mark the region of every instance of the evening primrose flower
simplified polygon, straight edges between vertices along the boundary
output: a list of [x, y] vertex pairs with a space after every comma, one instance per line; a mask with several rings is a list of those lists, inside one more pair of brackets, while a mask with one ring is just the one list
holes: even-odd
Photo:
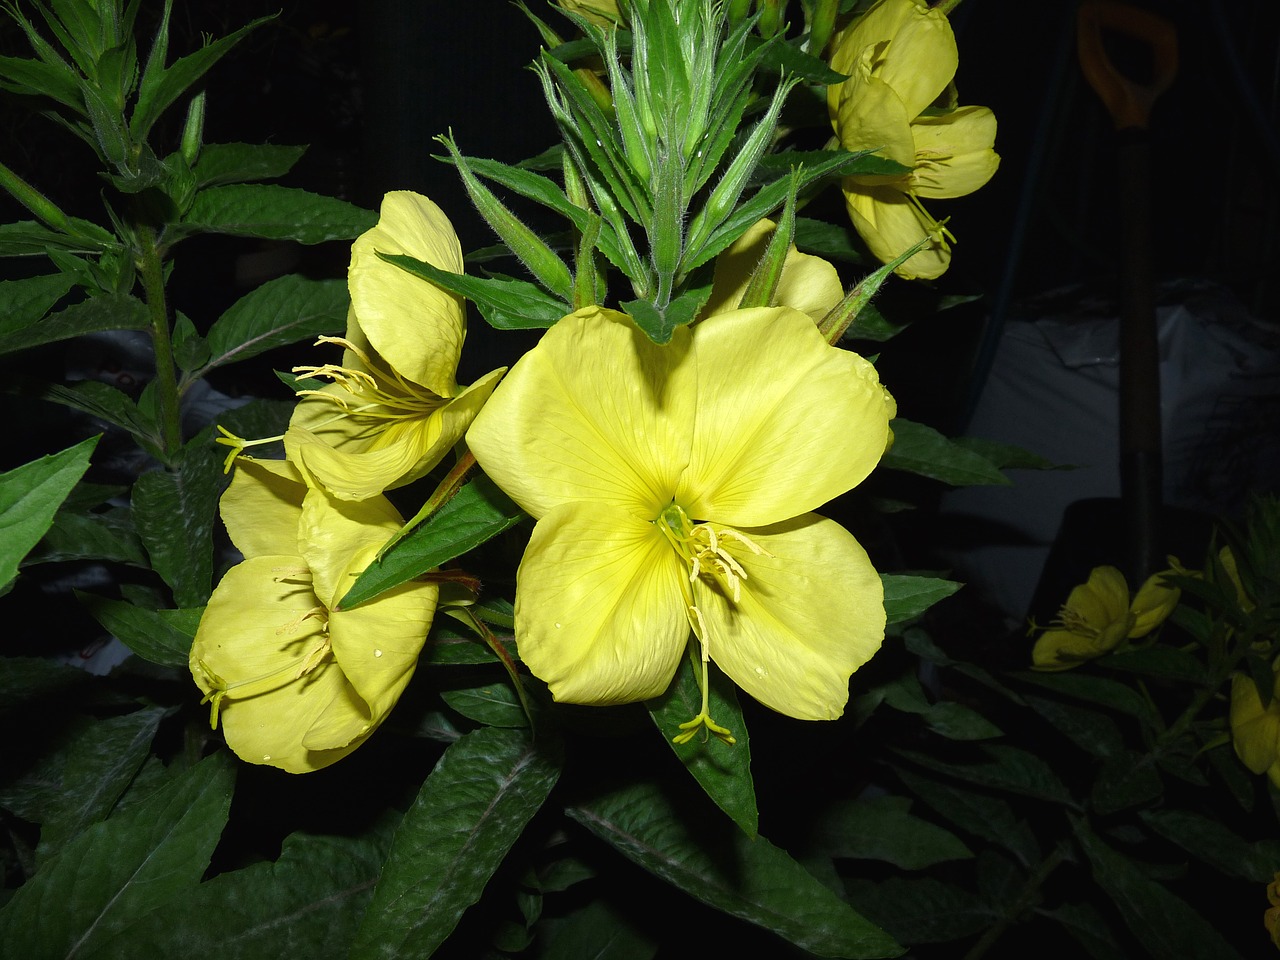
[[999, 159], [993, 149], [997, 122], [989, 108], [972, 106], [941, 110], [934, 107], [954, 76], [959, 61], [954, 36], [945, 14], [919, 0], [881, 0], [832, 39], [831, 67], [850, 78], [827, 88], [830, 118], [842, 147], [852, 151], [870, 149], [911, 169], [900, 175], [854, 175], [841, 181], [850, 220], [876, 257], [887, 263], [927, 237], [934, 243], [909, 258], [895, 272], [906, 278], [936, 278], [946, 271], [950, 260], [950, 233], [924, 209], [920, 200], [965, 196], [985, 184], [995, 172]]
[[1275, 786], [1280, 787], [1280, 691], [1280, 673], [1276, 673], [1270, 702], [1264, 707], [1253, 679], [1242, 673], [1235, 673], [1232, 678], [1229, 718], [1234, 749], [1241, 762], [1254, 774], [1266, 773]]
[[668, 688], [692, 632], [701, 657], [704, 700], [701, 715], [684, 725], [688, 739], [702, 726], [731, 741], [706, 712], [706, 665], [709, 659], [751, 696], [779, 712], [807, 720], [839, 717], [847, 700], [849, 675], [880, 647], [885, 621], [881, 581], [857, 540], [839, 525], [809, 511], [858, 484], [876, 466], [888, 438], [888, 400], [873, 367], [858, 355], [828, 346], [808, 316], [788, 308], [743, 309], [720, 314], [676, 331], [668, 345], [655, 345], [623, 314], [591, 306], [559, 320], [516, 365], [473, 424], [466, 440], [483, 469], [537, 522], [518, 572], [514, 626], [522, 659], [560, 701], [591, 704], [623, 703], [655, 697]]
[[1091, 571], [1087, 582], [1074, 588], [1051, 627], [1040, 636], [1032, 651], [1033, 669], [1049, 671], [1067, 669], [1110, 652], [1126, 639], [1144, 637], [1164, 621], [1176, 606], [1180, 597], [1180, 589], [1162, 585], [1161, 579], [1175, 570], [1165, 570], [1148, 578], [1130, 604], [1129, 587], [1119, 570], [1111, 566], [1100, 566]]
[[[793, 244], [788, 251], [773, 299], [773, 305], [790, 307], [805, 313], [817, 323], [845, 296], [836, 267], [821, 258], [800, 252]], [[741, 237], [715, 259], [712, 292], [700, 315], [705, 317], [737, 308], [776, 228], [774, 221], [762, 219], [743, 233]]]
[[349, 754], [373, 732], [389, 713], [412, 675], [437, 605], [438, 585], [411, 581], [353, 609], [340, 611], [334, 606], [403, 520], [382, 496], [354, 503], [336, 501], [318, 489], [309, 489], [290, 462], [242, 459], [221, 504], [221, 513], [231, 538], [246, 559], [228, 571], [214, 591], [202, 617], [190, 653], [190, 671], [211, 705], [211, 724], [221, 721], [228, 746], [245, 761], [302, 773], [322, 768]]
[[465, 311], [461, 298], [382, 260], [377, 253], [405, 254], [452, 272], [463, 272], [462, 252], [450, 222], [428, 198], [403, 190], [385, 195], [377, 225], [354, 241], [348, 277], [351, 303], [345, 337], [320, 339], [344, 347], [341, 363], [294, 368], [294, 372], [333, 381], [319, 390], [303, 390], [285, 438], [286, 454], [338, 499], [361, 500], [414, 481], [430, 471], [459, 440], [505, 370], [494, 370], [469, 387], [460, 388], [454, 378], [465, 335]]

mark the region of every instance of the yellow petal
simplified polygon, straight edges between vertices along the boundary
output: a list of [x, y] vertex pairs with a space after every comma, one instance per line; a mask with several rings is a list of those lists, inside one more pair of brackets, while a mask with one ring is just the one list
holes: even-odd
[[[791, 307], [805, 313], [817, 322], [843, 298], [843, 288], [837, 271], [830, 263], [818, 257], [800, 253], [793, 244], [786, 256], [772, 305]], [[712, 292], [701, 313], [703, 318], [737, 309], [742, 297], [776, 227], [772, 220], [763, 219], [749, 228], [739, 239], [716, 258]]]
[[1232, 677], [1230, 720], [1234, 748], [1238, 756], [1248, 769], [1257, 774], [1265, 772], [1280, 759], [1280, 702], [1273, 698], [1270, 705], [1264, 710], [1253, 680], [1244, 674], [1238, 673]]
[[1045, 632], [1037, 639], [1032, 652], [1032, 663], [1034, 669], [1045, 671], [1070, 669], [1087, 660], [1095, 658], [1106, 652], [1098, 638], [1062, 629], [1053, 629]]
[[854, 226], [873, 254], [880, 260], [887, 263], [926, 237], [932, 237], [935, 242], [911, 257], [895, 270], [896, 274], [906, 279], [935, 279], [945, 272], [951, 260], [950, 247], [937, 222], [900, 191], [890, 186], [866, 186], [858, 184], [850, 177], [842, 181], [847, 211]]
[[696, 417], [690, 464], [681, 480], [675, 497], [691, 518], [744, 526], [759, 526], [787, 519], [813, 509], [860, 483], [878, 463], [888, 439], [888, 419], [883, 390], [873, 367], [859, 355], [828, 345], [808, 316], [785, 307], [735, 311], [706, 319], [693, 328], [693, 352], [697, 362]]
[[914, 139], [915, 167], [910, 177], [911, 187], [918, 196], [929, 198], [947, 198], [964, 196], [983, 186], [994, 174], [1000, 161], [993, 148], [996, 132], [996, 121], [993, 113], [986, 107], [968, 106], [939, 116], [921, 117], [912, 123], [911, 130]]
[[1103, 631], [1113, 624], [1126, 620], [1129, 614], [1129, 591], [1125, 579], [1117, 568], [1110, 566], [1100, 566], [1091, 570], [1087, 582], [1074, 588], [1068, 598], [1066, 607], [1073, 611], [1095, 630]]
[[388, 193], [382, 203], [378, 225], [355, 240], [348, 275], [353, 310], [368, 341], [400, 374], [446, 398], [454, 394], [456, 369], [465, 335], [465, 316], [462, 299], [379, 258], [377, 253], [406, 254], [453, 273], [464, 272], [460, 246], [449, 220], [435, 204], [424, 196], [406, 191]]
[[331, 610], [355, 581], [350, 569], [353, 556], [367, 552], [375, 553], [403, 524], [403, 518], [384, 496], [356, 502], [337, 500], [316, 489], [307, 492], [298, 529], [298, 540], [302, 554], [311, 570], [314, 591], [321, 603]]
[[591, 501], [619, 506], [646, 520], [655, 518], [668, 504], [687, 461], [693, 396], [688, 382], [694, 373], [692, 362], [684, 362], [691, 346], [688, 328], [678, 328], [669, 345], [656, 346], [624, 315], [592, 306], [562, 319], [549, 329], [537, 346], [518, 361], [473, 422], [466, 441], [482, 467], [521, 507], [537, 519], [564, 502]]
[[760, 702], [781, 713], [801, 719], [822, 720], [839, 717], [848, 698], [849, 676], [881, 647], [885, 623], [882, 582], [856, 539], [837, 523], [809, 514], [776, 525], [742, 531], [769, 555], [729, 547], [748, 574], [737, 603], [701, 578], [695, 585], [695, 599], [707, 627], [710, 657], [736, 684]]
[[297, 527], [301, 514], [301, 504], [307, 488], [296, 468], [287, 461], [260, 460], [239, 458], [231, 483], [220, 500], [220, 513], [232, 541], [246, 558], [266, 554], [294, 554], [298, 552]]
[[910, 122], [912, 118], [898, 93], [884, 81], [869, 74], [866, 64], [860, 64], [854, 75], [842, 85], [849, 88], [849, 94], [840, 104], [836, 119], [836, 131], [842, 146], [849, 151], [870, 150], [910, 168], [915, 164], [915, 145]]
[[1161, 583], [1163, 576], [1174, 571], [1168, 570], [1152, 576], [1144, 583], [1133, 600], [1130, 612], [1136, 619], [1129, 633], [1129, 637], [1138, 638], [1145, 636], [1166, 619], [1176, 607], [1180, 598], [1180, 589], [1176, 587], [1166, 586]]
[[519, 570], [515, 611], [516, 635], [522, 660], [548, 685], [557, 701], [594, 704], [621, 703], [651, 698], [663, 692], [669, 684], [690, 634], [680, 580], [688, 575], [670, 545], [654, 525], [612, 506], [584, 503], [558, 506], [537, 522]]

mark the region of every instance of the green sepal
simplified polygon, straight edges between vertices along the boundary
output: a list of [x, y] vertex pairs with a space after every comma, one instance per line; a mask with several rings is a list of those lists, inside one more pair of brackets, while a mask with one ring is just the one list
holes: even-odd
[[446, 271], [406, 255], [390, 255], [379, 252], [382, 259], [442, 288], [471, 300], [489, 324], [498, 329], [536, 329], [549, 327], [571, 311], [569, 303], [552, 297], [533, 284], [524, 281], [478, 278]]
[[661, 309], [651, 301], [638, 299], [621, 303], [622, 308], [654, 343], [664, 344], [669, 342], [676, 328], [693, 322], [709, 297], [711, 289], [709, 282], [687, 290]]
[[792, 188], [788, 193], [783, 213], [774, 230], [764, 253], [752, 274], [739, 303], [739, 308], [768, 307], [774, 305], [774, 298], [794, 236], [796, 191], [795, 187], [796, 177], [792, 175]]

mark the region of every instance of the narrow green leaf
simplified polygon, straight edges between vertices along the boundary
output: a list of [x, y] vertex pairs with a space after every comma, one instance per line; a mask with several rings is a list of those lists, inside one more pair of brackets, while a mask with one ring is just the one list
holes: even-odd
[[958, 591], [964, 584], [939, 578], [904, 575], [881, 574], [884, 591], [884, 603], [888, 623], [892, 624], [912, 619], [922, 614], [934, 604]]
[[124, 507], [113, 507], [104, 512], [80, 512], [68, 509], [65, 504], [55, 517], [52, 526], [40, 542], [26, 557], [24, 565], [75, 560], [108, 560], [136, 567], [149, 569], [146, 553], [132, 523], [129, 510]]
[[1116, 933], [1100, 912], [1089, 902], [1064, 904], [1051, 910], [1042, 909], [1038, 912], [1058, 922], [1087, 952], [1095, 960], [1130, 960], [1129, 954], [1118, 945]]
[[1102, 667], [1198, 685], [1202, 684], [1207, 676], [1204, 665], [1197, 657], [1185, 650], [1165, 645], [1153, 645], [1142, 648], [1116, 652], [1096, 661]]
[[799, 250], [819, 256], [825, 259], [842, 261], [862, 265], [867, 258], [854, 229], [846, 223], [836, 224], [804, 217], [797, 217], [794, 242]]
[[570, 305], [547, 294], [535, 285], [524, 281], [479, 278], [450, 272], [405, 255], [390, 255], [379, 253], [380, 257], [423, 279], [469, 299], [475, 304], [488, 323], [497, 329], [518, 329], [547, 328], [570, 312]]
[[829, 856], [838, 858], [883, 860], [905, 870], [921, 870], [938, 863], [972, 858], [973, 854], [965, 844], [947, 830], [911, 814], [911, 799], [882, 795], [865, 799], [840, 803], [823, 813], [816, 826], [813, 841]]
[[470, 550], [518, 522], [526, 515], [488, 477], [479, 474], [422, 525], [399, 541], [380, 559], [370, 564], [340, 602], [341, 609], [348, 609], [373, 598], [382, 592], [428, 571]]
[[1105, 758], [1091, 789], [1090, 802], [1094, 811], [1100, 815], [1108, 815], [1157, 800], [1163, 792], [1163, 784], [1152, 755], [1130, 750], [1122, 750]]
[[76, 235], [69, 235], [52, 230], [34, 221], [22, 221], [0, 225], [0, 256], [21, 256], [44, 255], [49, 248], [85, 253], [98, 253], [117, 244], [116, 237], [94, 224], [72, 217], [69, 222]]
[[933, 428], [897, 417], [891, 424], [893, 443], [881, 462], [882, 468], [901, 470], [938, 480], [955, 486], [968, 485], [1009, 485], [1010, 481], [985, 457], [959, 446]]
[[788, 855], [763, 837], [751, 839], [734, 824], [707, 820], [702, 806], [675, 802], [658, 784], [641, 783], [610, 792], [588, 803], [568, 808], [568, 815], [638, 865], [709, 906], [762, 927], [821, 957], [868, 958], [899, 956], [903, 950], [892, 939], [831, 892]]
[[962, 785], [938, 781], [895, 764], [894, 771], [910, 792], [930, 806], [936, 813], [968, 833], [1008, 850], [1025, 866], [1030, 866], [1041, 858], [1041, 854], [1036, 837], [1025, 822], [1017, 818], [1009, 802]]
[[1140, 816], [1154, 831], [1224, 874], [1262, 885], [1269, 883], [1280, 869], [1280, 840], [1269, 838], [1254, 842], [1248, 842], [1217, 819], [1212, 819], [1190, 811], [1167, 807], [1161, 809], [1141, 811]]
[[16, 324], [9, 316], [0, 321], [0, 354], [8, 353], [34, 346], [55, 342], [89, 333], [116, 330], [148, 329], [149, 319], [145, 303], [132, 296], [121, 293], [93, 297], [49, 315], [35, 323]]
[[269, 184], [231, 184], [208, 187], [198, 192], [182, 222], [171, 227], [165, 238], [170, 242], [195, 233], [206, 232], [295, 241], [305, 244], [315, 244], [333, 240], [351, 240], [376, 225], [376, 213], [337, 199], [318, 195], [299, 189]]
[[176, 604], [181, 607], [200, 607], [208, 600], [212, 578], [212, 532], [223, 476], [221, 470], [223, 455], [212, 441], [213, 427], [208, 427], [186, 445], [176, 469], [151, 471], [140, 476], [133, 488], [132, 504], [135, 523], [156, 571], [172, 589]]
[[1102, 712], [1048, 698], [1026, 694], [1023, 701], [1048, 722], [1060, 733], [1091, 755], [1103, 758], [1113, 756], [1124, 749], [1124, 737], [1114, 720]]
[[709, 712], [717, 724], [730, 730], [736, 741], [732, 746], [715, 737], [696, 736], [685, 743], [674, 743], [674, 737], [681, 733], [679, 725], [697, 717], [701, 709], [701, 693], [698, 681], [698, 670], [686, 655], [666, 693], [645, 703], [657, 727], [680, 760], [721, 810], [737, 823], [748, 836], [755, 837], [758, 831], [758, 815], [754, 787], [750, 767], [751, 758], [749, 733], [738, 702], [734, 684], [711, 664], [708, 668], [710, 687], [708, 698]]
[[1017, 747], [1001, 744], [988, 744], [981, 748], [980, 755], [985, 758], [975, 763], [950, 763], [917, 751], [898, 750], [900, 755], [927, 769], [993, 789], [1050, 801], [1074, 808], [1078, 806], [1067, 789], [1046, 762], [1036, 755]]
[[213, 368], [252, 357], [273, 348], [342, 331], [345, 327], [349, 298], [344, 280], [313, 280], [294, 274], [267, 281], [237, 301], [212, 326], [206, 336], [211, 358], [197, 376], [201, 376]]
[[593, 900], [580, 910], [572, 914], [558, 926], [545, 951], [539, 954], [539, 960], [650, 960], [657, 955], [658, 944], [632, 923], [625, 914], [614, 909], [605, 900]]
[[34, 59], [4, 56], [0, 58], [0, 87], [13, 93], [26, 96], [46, 96], [78, 113], [83, 113], [83, 105], [78, 78], [74, 70], [64, 63], [49, 63]]
[[507, 728], [528, 728], [529, 720], [517, 694], [507, 677], [494, 675], [485, 683], [441, 690], [441, 697], [451, 708], [466, 718], [488, 726]]
[[0, 303], [5, 304], [5, 314], [0, 323], [0, 337], [7, 339], [13, 333], [39, 321], [72, 287], [75, 279], [66, 273], [61, 272], [18, 280], [0, 281]]
[[274, 179], [285, 175], [304, 154], [308, 147], [273, 144], [224, 143], [203, 145], [193, 171], [198, 187]]
[[1151, 713], [1151, 707], [1141, 694], [1127, 684], [1105, 677], [1077, 671], [1063, 672], [1045, 672], [1021, 671], [1008, 675], [1023, 682], [1030, 683], [1066, 696], [1105, 706], [1142, 720], [1149, 720]]
[[1132, 932], [1156, 960], [1183, 960], [1187, 957], [1208, 957], [1240, 960], [1240, 955], [1202, 915], [1160, 883], [1147, 877], [1136, 863], [1103, 843], [1083, 820], [1072, 819], [1075, 834], [1091, 864], [1094, 881], [1111, 897]]
[[150, 610], [125, 601], [116, 601], [90, 594], [78, 594], [79, 598], [96, 620], [108, 631], [123, 642], [136, 654], [151, 662], [166, 666], [184, 668], [188, 667], [189, 651], [204, 608]]
[[1068, 470], [1076, 468], [1070, 465], [1056, 464], [1030, 451], [1015, 445], [983, 438], [966, 436], [955, 438], [953, 442], [960, 447], [973, 451], [1000, 469]]
[[218, 754], [203, 761], [127, 811], [87, 828], [15, 893], [0, 911], [0, 940], [11, 955], [32, 958], [92, 957], [97, 949], [154, 912], [164, 910], [169, 917], [182, 913], [188, 896], [209, 864], [210, 856], [226, 822], [231, 797], [233, 774], [225, 754]]
[[17, 576], [19, 563], [50, 529], [58, 508], [88, 469], [90, 457], [100, 437], [95, 436], [57, 453], [20, 466], [0, 475], [0, 587], [7, 585]]
[[937, 943], [970, 937], [1001, 919], [995, 909], [969, 890], [929, 877], [908, 877], [890, 876], [878, 881], [859, 878], [846, 880], [845, 889], [854, 906], [882, 925], [891, 934], [906, 944]]
[[466, 735], [446, 749], [397, 830], [381, 876], [350, 951], [353, 960], [389, 960], [427, 957], [448, 937], [467, 908], [478, 900], [487, 882], [521, 832], [546, 799], [559, 774], [559, 760], [547, 754], [545, 744], [533, 745], [525, 731], [486, 727]]
[[130, 397], [121, 390], [98, 381], [90, 380], [80, 381], [67, 385], [36, 383], [16, 378], [16, 391], [27, 396], [32, 396], [75, 409], [121, 427], [141, 440], [155, 440], [158, 429], [146, 419]]
[[315, 836], [297, 833], [285, 838], [279, 859], [219, 875], [188, 892], [177, 909], [153, 913], [95, 950], [91, 960], [135, 960], [140, 957], [165, 958], [191, 956], [193, 951], [222, 960], [261, 960], [266, 957], [344, 960], [379, 873], [385, 844], [367, 831], [358, 837]]

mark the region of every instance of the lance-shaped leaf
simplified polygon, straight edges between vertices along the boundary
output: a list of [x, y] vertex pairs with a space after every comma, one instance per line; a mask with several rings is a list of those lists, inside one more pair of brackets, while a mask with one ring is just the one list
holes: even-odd
[[298, 275], [288, 275], [264, 283], [231, 306], [211, 327], [206, 339], [210, 354], [209, 360], [191, 379], [196, 379], [215, 367], [249, 358], [270, 349], [342, 330], [345, 325], [349, 298], [345, 282], [340, 280], [311, 280]]
[[0, 323], [0, 341], [5, 341], [16, 332], [40, 320], [71, 288], [75, 279], [66, 273], [61, 272], [19, 280], [0, 281], [0, 303], [5, 303], [5, 314]]
[[986, 458], [951, 441], [933, 428], [897, 417], [891, 424], [894, 442], [881, 461], [882, 468], [901, 470], [938, 480], [955, 486], [968, 485], [1009, 485], [1010, 481]]
[[353, 960], [388, 960], [427, 957], [448, 937], [467, 908], [479, 899], [487, 882], [555, 784], [559, 774], [559, 761], [542, 741], [535, 747], [524, 730], [483, 728], [461, 738], [445, 751], [398, 828], [382, 874], [350, 951]]
[[48, 248], [97, 253], [117, 245], [116, 237], [91, 222], [72, 217], [68, 221], [73, 234], [65, 234], [52, 230], [34, 221], [21, 221], [0, 225], [0, 256], [21, 256], [44, 255]]
[[1241, 960], [1240, 955], [1200, 913], [1162, 884], [1148, 877], [1138, 865], [1103, 842], [1082, 819], [1073, 818], [1072, 823], [1076, 837], [1092, 866], [1094, 880], [1112, 899], [1132, 932], [1155, 960], [1182, 960], [1187, 957], [1207, 957]]
[[51, 527], [56, 511], [89, 467], [89, 457], [100, 438], [95, 436], [53, 455], [47, 456], [0, 474], [0, 589], [6, 587], [17, 575], [19, 563]]
[[1030, 867], [1041, 858], [1041, 851], [1035, 834], [1023, 820], [1018, 820], [1009, 802], [962, 785], [938, 781], [899, 766], [894, 766], [894, 771], [911, 794], [930, 806], [935, 812], [959, 828], [1011, 852], [1025, 866]]
[[125, 329], [146, 329], [150, 323], [145, 303], [124, 293], [93, 297], [49, 315], [35, 322], [19, 322], [14, 315], [7, 315], [0, 322], [0, 354], [67, 339], [89, 333]]
[[701, 711], [701, 691], [697, 672], [690, 657], [686, 656], [666, 692], [646, 704], [655, 723], [677, 756], [715, 803], [753, 839], [758, 833], [758, 814], [750, 764], [750, 737], [737, 699], [735, 686], [717, 669], [709, 665], [708, 711], [737, 741], [731, 745], [716, 737], [696, 737], [679, 744], [673, 739], [682, 732], [680, 725]]
[[272, 144], [225, 143], [203, 145], [193, 171], [197, 187], [272, 179], [284, 176], [303, 155], [308, 147]]
[[904, 797], [883, 795], [839, 804], [824, 812], [815, 826], [812, 843], [827, 856], [839, 858], [883, 860], [905, 870], [921, 870], [938, 863], [972, 858], [975, 854], [950, 832], [910, 813], [912, 801]]
[[884, 602], [888, 623], [892, 624], [912, 619], [922, 614], [934, 604], [958, 591], [964, 584], [943, 579], [923, 576], [880, 574], [885, 591]]
[[401, 539], [380, 558], [369, 565], [339, 602], [340, 609], [348, 609], [373, 598], [384, 591], [437, 567], [441, 564], [465, 553], [520, 521], [526, 515], [488, 477], [478, 474], [421, 526]]
[[379, 252], [379, 257], [441, 287], [472, 300], [488, 323], [497, 329], [516, 329], [547, 328], [570, 312], [569, 304], [547, 294], [533, 284], [523, 281], [480, 278], [446, 271], [406, 255], [390, 255]]
[[1262, 885], [1272, 881], [1280, 860], [1280, 840], [1269, 838], [1253, 842], [1247, 841], [1217, 819], [1212, 819], [1191, 811], [1167, 807], [1159, 810], [1144, 810], [1140, 814], [1145, 823], [1159, 834], [1228, 876], [1232, 876]]
[[231, 184], [205, 188], [197, 193], [181, 224], [172, 225], [166, 232], [165, 239], [169, 244], [196, 233], [207, 232], [295, 241], [305, 244], [315, 244], [333, 240], [350, 240], [373, 227], [378, 219], [376, 213], [338, 199], [313, 194], [304, 190], [269, 184]]
[[980, 750], [981, 761], [973, 763], [951, 763], [917, 751], [898, 750], [900, 755], [927, 769], [996, 790], [1037, 798], [1075, 808], [1079, 806], [1050, 766], [1039, 757], [1020, 748], [1003, 744], [988, 744]]
[[783, 851], [762, 837], [752, 839], [729, 822], [708, 820], [702, 806], [676, 803], [656, 784], [642, 783], [610, 792], [590, 802], [569, 808], [568, 815], [635, 863], [711, 907], [764, 928], [821, 957], [864, 958], [899, 956], [903, 951], [888, 935], [856, 912]]
[[90, 594], [82, 594], [78, 597], [98, 622], [139, 656], [151, 662], [166, 666], [184, 668], [188, 666], [189, 654], [203, 608], [151, 610], [126, 601], [116, 601]]
[[198, 883], [227, 819], [232, 790], [233, 773], [223, 754], [217, 754], [184, 773], [141, 802], [107, 821], [88, 827], [14, 894], [0, 911], [0, 940], [11, 955], [34, 958], [93, 957], [97, 949], [156, 911], [171, 910], [169, 917], [180, 914], [188, 894]]

